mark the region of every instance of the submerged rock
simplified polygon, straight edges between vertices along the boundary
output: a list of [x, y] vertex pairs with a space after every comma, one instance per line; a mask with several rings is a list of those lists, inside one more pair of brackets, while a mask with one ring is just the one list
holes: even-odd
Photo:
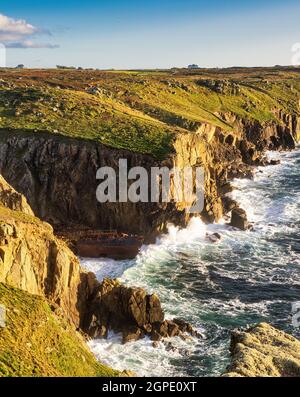
[[272, 165], [278, 165], [282, 162], [280, 160], [276, 160], [274, 159], [270, 161], [269, 164]]
[[213, 234], [206, 233], [206, 239], [211, 242], [214, 243], [215, 243], [221, 240], [222, 236], [218, 233], [211, 233]]
[[232, 357], [232, 362], [227, 369], [227, 372], [222, 376], [231, 377], [300, 377], [300, 341], [284, 332], [277, 329], [266, 323], [262, 323], [243, 332], [241, 331], [234, 331], [232, 335], [230, 348]]

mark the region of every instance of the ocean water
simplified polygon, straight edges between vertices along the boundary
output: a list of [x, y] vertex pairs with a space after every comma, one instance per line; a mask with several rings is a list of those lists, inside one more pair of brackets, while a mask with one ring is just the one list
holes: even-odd
[[[119, 277], [125, 284], [143, 287], [150, 292], [156, 292], [161, 299], [167, 318], [180, 317], [192, 323], [202, 334], [202, 338], [184, 341], [179, 338], [173, 338], [153, 349], [150, 339], [146, 339], [122, 345], [120, 335], [110, 333], [108, 340], [94, 340], [89, 343], [91, 349], [100, 360], [117, 369], [131, 369], [141, 376], [218, 376], [224, 371], [229, 362], [230, 330], [239, 327], [247, 327], [255, 323], [266, 321], [300, 338], [300, 329], [292, 326], [292, 303], [300, 300], [300, 149], [292, 152], [282, 153], [269, 153], [269, 157], [281, 158], [281, 165], [262, 167], [258, 168], [254, 180], [234, 180], [235, 189], [231, 194], [247, 212], [249, 220], [254, 222], [254, 230], [245, 232], [233, 230], [225, 224], [225, 219], [219, 224], [205, 225], [197, 218], [192, 219], [188, 227], [182, 230], [170, 225], [168, 234], [162, 237], [155, 245], [145, 246], [140, 254], [135, 260], [127, 261], [100, 260], [84, 259], [81, 263], [88, 269], [95, 272], [100, 281], [104, 277]], [[219, 243], [210, 243], [205, 238], [206, 233], [216, 231], [223, 236]]]

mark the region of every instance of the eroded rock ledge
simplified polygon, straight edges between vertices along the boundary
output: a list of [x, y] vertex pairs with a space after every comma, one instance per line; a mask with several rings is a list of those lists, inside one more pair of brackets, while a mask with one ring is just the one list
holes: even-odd
[[137, 340], [147, 335], [154, 341], [159, 341], [165, 337], [170, 337], [179, 336], [185, 339], [185, 334], [189, 334], [193, 336], [199, 336], [197, 332], [193, 329], [191, 325], [180, 319], [165, 320], [159, 297], [155, 294], [148, 295], [142, 288], [128, 287], [124, 286], [117, 280], [106, 279], [100, 284], [95, 286], [94, 292], [89, 303], [83, 329], [90, 336], [96, 338], [106, 337], [109, 329], [122, 333], [123, 343], [130, 341]]
[[300, 341], [284, 332], [277, 329], [266, 323], [262, 323], [253, 327], [246, 331], [235, 331], [232, 333], [231, 346], [230, 348], [232, 357], [232, 362], [223, 376], [232, 377], [300, 377]]

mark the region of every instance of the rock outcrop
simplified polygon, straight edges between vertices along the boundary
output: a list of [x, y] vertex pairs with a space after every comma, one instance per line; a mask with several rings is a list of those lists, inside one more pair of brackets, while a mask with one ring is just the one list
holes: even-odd
[[155, 294], [149, 295], [143, 289], [126, 287], [115, 280], [106, 279], [100, 284], [94, 274], [85, 272], [80, 266], [79, 261], [62, 240], [54, 236], [52, 227], [48, 224], [31, 215], [29, 206], [24, 204], [25, 212], [13, 210], [17, 202], [25, 204], [24, 199], [17, 193], [3, 180], [0, 190], [0, 198], [5, 194], [5, 199], [0, 206], [0, 282], [25, 291], [29, 293], [45, 297], [53, 304], [53, 308], [61, 313], [76, 327], [93, 337], [106, 337], [109, 329], [122, 333], [124, 342], [138, 339], [147, 334], [157, 341], [164, 337], [181, 336], [186, 333], [197, 335], [190, 325], [181, 320], [168, 321], [164, 319], [164, 315], [159, 298]]
[[34, 215], [34, 214], [25, 197], [21, 194], [16, 191], [6, 182], [4, 178], [0, 175], [0, 204], [13, 210], [20, 211], [26, 214], [30, 215]]
[[265, 323], [262, 323], [245, 331], [236, 331], [232, 333], [231, 346], [230, 348], [232, 357], [232, 362], [223, 376], [232, 377], [300, 377], [300, 341], [297, 339]]
[[249, 228], [249, 224], [247, 218], [247, 214], [245, 210], [241, 208], [237, 207], [238, 208], [233, 208], [231, 215], [231, 220], [230, 224], [231, 226], [239, 229], [244, 231], [248, 229]]
[[64, 243], [55, 237], [51, 226], [30, 215], [0, 207], [0, 282], [23, 290], [33, 294], [44, 296], [61, 308], [70, 321], [78, 327], [86, 307], [86, 301], [90, 292], [89, 285], [89, 274], [83, 272], [80, 267], [79, 261]]
[[158, 341], [164, 338], [176, 336], [182, 336], [186, 333], [197, 337], [197, 332], [187, 323], [182, 320], [165, 320], [164, 315], [159, 298], [155, 294], [149, 295], [145, 290], [138, 288], [127, 287], [121, 284], [116, 280], [105, 279], [96, 289], [94, 294], [91, 300], [88, 304], [88, 309], [84, 324], [84, 331], [91, 336], [95, 338], [106, 337], [109, 330], [122, 333], [123, 339], [123, 343], [140, 339], [146, 335], [149, 335], [153, 341]]

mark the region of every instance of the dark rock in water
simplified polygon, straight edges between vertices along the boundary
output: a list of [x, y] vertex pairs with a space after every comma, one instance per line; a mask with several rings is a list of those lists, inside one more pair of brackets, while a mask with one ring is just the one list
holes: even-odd
[[214, 243], [218, 242], [221, 238], [221, 235], [218, 233], [214, 233], [210, 234], [206, 233], [206, 239], [213, 243]]
[[136, 341], [142, 338], [144, 335], [145, 334], [142, 329], [136, 326], [137, 327], [129, 327], [129, 328], [124, 330], [122, 334], [122, 343], [124, 344], [131, 341]]
[[109, 329], [122, 333], [123, 343], [140, 339], [147, 335], [151, 337], [152, 341], [157, 342], [164, 338], [177, 336], [181, 336], [185, 333], [195, 336], [199, 336], [191, 325], [182, 320], [165, 320], [164, 315], [159, 298], [155, 294], [149, 295], [141, 288], [133, 288], [124, 286], [116, 280], [105, 279], [97, 288], [89, 305], [89, 309], [84, 321], [84, 329], [87, 334], [92, 337], [107, 337], [107, 333]]
[[199, 337], [197, 338], [202, 338], [202, 335], [192, 327], [192, 325], [184, 320], [179, 318], [174, 318], [173, 321], [175, 323], [178, 325], [181, 331], [181, 332], [190, 334], [192, 336]]
[[270, 160], [269, 164], [272, 165], [277, 165], [281, 163], [281, 161], [279, 160], [272, 159], [274, 160]]
[[246, 211], [243, 209], [238, 207], [233, 209], [232, 212], [230, 225], [241, 230], [247, 230], [249, 226], [248, 222], [247, 217]]
[[222, 201], [223, 203], [224, 210], [225, 212], [229, 212], [234, 208], [238, 207], [238, 203], [234, 200], [231, 198], [227, 196], [225, 196]]
[[254, 231], [254, 223], [250, 223], [249, 221], [248, 226], [248, 230], [250, 231]]

